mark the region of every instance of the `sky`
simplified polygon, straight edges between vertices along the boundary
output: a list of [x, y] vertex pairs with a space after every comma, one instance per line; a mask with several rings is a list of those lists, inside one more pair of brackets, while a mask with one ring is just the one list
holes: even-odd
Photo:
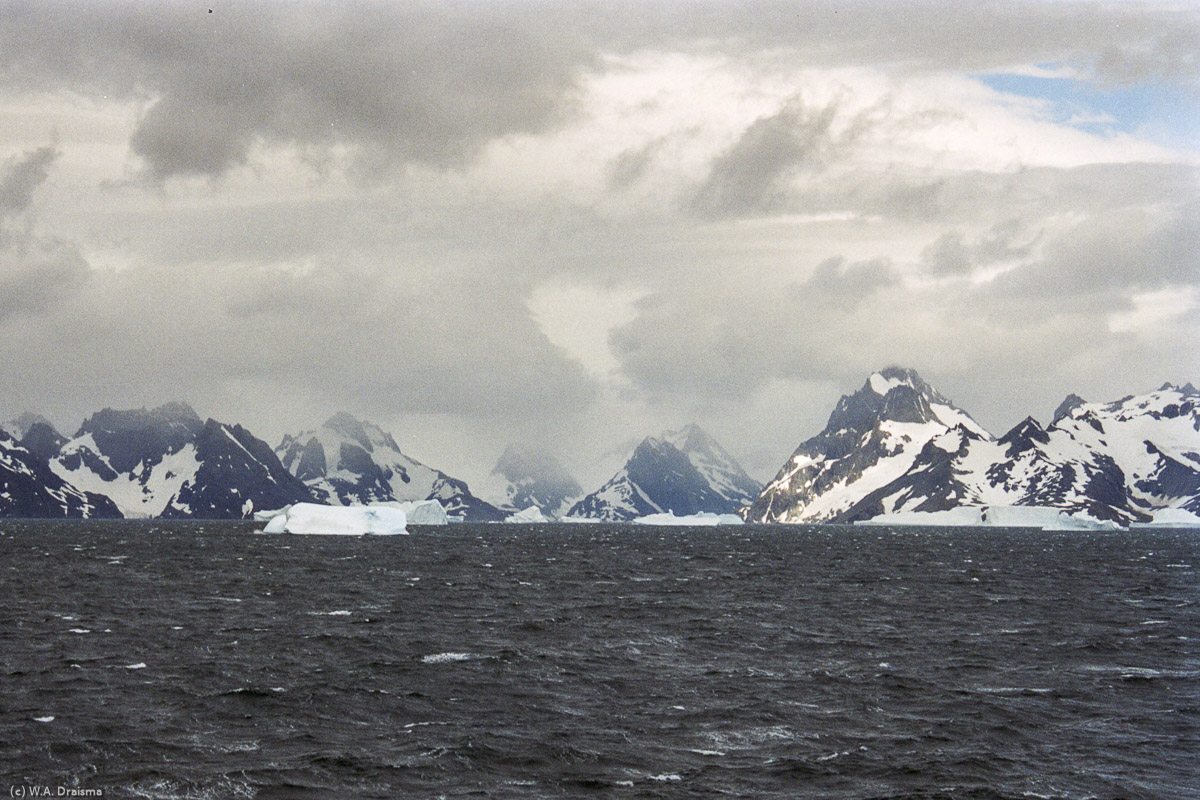
[[645, 2], [226, 2], [7, 2], [0, 6], [0, 420], [36, 410], [70, 435], [90, 412], [187, 400], [202, 416], [242, 424], [272, 445], [343, 410], [383, 426], [411, 456], [479, 485], [507, 443], [540, 444], [558, 456], [589, 491], [600, 485], [625, 443], [697, 421], [759, 479], [768, 480], [800, 442], [821, 430], [835, 402], [884, 365], [910, 366], [997, 436], [1029, 414], [1045, 421], [1068, 392], [1101, 401], [1200, 378], [1200, 3], [1186, 2]]

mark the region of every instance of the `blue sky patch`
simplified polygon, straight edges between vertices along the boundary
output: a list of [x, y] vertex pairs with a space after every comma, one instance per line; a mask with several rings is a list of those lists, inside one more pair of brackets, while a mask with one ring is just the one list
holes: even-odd
[[1127, 86], [1101, 88], [1088, 81], [1062, 77], [1047, 77], [1008, 73], [991, 73], [973, 76], [996, 91], [1049, 101], [1049, 116], [1057, 123], [1069, 125], [1094, 133], [1126, 132], [1172, 147], [1193, 151], [1200, 150], [1200, 105], [1181, 88], [1158, 82], [1150, 82]]

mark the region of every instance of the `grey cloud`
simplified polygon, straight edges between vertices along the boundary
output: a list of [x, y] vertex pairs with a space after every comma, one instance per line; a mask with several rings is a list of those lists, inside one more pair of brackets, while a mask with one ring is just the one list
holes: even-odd
[[[747, 398], [772, 379], [824, 378], [859, 369], [876, 357], [881, 318], [871, 313], [870, 300], [899, 286], [891, 265], [884, 259], [848, 263], [844, 258], [830, 258], [818, 264], [809, 279], [771, 290], [749, 285], [720, 300], [694, 288], [657, 296], [640, 306], [640, 317], [611, 333], [610, 343], [626, 375], [650, 397], [693, 396], [722, 399]], [[895, 313], [904, 311], [902, 296]]]
[[1003, 261], [1023, 258], [1030, 255], [1038, 237], [1025, 231], [1023, 222], [1017, 220], [1008, 220], [993, 227], [975, 242], [968, 243], [960, 231], [951, 231], [943, 234], [922, 251], [921, 262], [927, 272], [936, 276], [964, 276], [978, 267], [987, 266]]
[[225, 2], [210, 15], [204, 7], [167, 3], [143, 5], [99, 3], [82, 6], [53, 3], [15, 5], [0, 20], [0, 71], [11, 85], [66, 84], [72, 88], [144, 97], [152, 100], [130, 144], [156, 178], [191, 173], [215, 175], [244, 160], [254, 141], [323, 146], [340, 143], [443, 166], [458, 164], [495, 136], [545, 129], [567, 109], [577, 73], [593, 56], [573, 50], [571, 35], [552, 35], [515, 8], [378, 3], [309, 5]]
[[655, 157], [662, 148], [664, 143], [664, 139], [655, 139], [646, 145], [628, 150], [620, 154], [609, 166], [609, 183], [612, 188], [621, 189], [629, 186], [634, 183], [642, 176], [652, 163]]
[[697, 193], [693, 204], [700, 212], [719, 215], [759, 213], [778, 209], [786, 198], [788, 181], [801, 169], [817, 170], [835, 143], [829, 132], [837, 111], [835, 104], [819, 109], [807, 109], [798, 99], [790, 102], [775, 114], [761, 118], [750, 125], [730, 150], [715, 160], [708, 178]]
[[[473, 4], [391, 3], [316, 4], [225, 2], [210, 15], [203, 6], [163, 3], [13, 1], [0, 16], [0, 78], [9, 89], [63, 89], [140, 100], [148, 105], [130, 144], [154, 176], [216, 175], [245, 159], [256, 141], [322, 148], [339, 143], [359, 150], [370, 163], [409, 159], [445, 167], [460, 165], [496, 136], [545, 130], [571, 113], [580, 76], [599, 65], [601, 55], [659, 48], [798, 53], [811, 65], [884, 64], [901, 69], [999, 69], [1018, 63], [1067, 62], [1125, 81], [1148, 75], [1194, 88], [1200, 85], [1194, 54], [1200, 47], [1200, 14], [1185, 6], [1030, 2], [970, 5], [955, 2], [875, 3], [705, 2]], [[787, 109], [779, 119], [762, 121], [716, 169], [706, 203], [753, 208], [772, 203], [773, 184], [798, 163], [820, 153], [821, 115]]]
[[[167, 267], [98, 273], [38, 318], [0, 319], [8, 346], [0, 371], [0, 384], [20, 388], [36, 375], [46, 387], [86, 386], [88, 396], [77, 401], [83, 409], [122, 402], [153, 402], [183, 396], [199, 406], [226, 407], [241, 399], [227, 395], [228, 388], [251, 384], [261, 393], [264, 418], [279, 403], [320, 409], [355, 408], [380, 420], [400, 413], [498, 419], [563, 416], [588, 405], [597, 387], [581, 368], [547, 342], [528, 315], [521, 295], [510, 287], [449, 277], [440, 288], [412, 286], [405, 278], [328, 265], [303, 276], [233, 266], [190, 271]], [[30, 302], [42, 285], [25, 288], [21, 297]], [[18, 277], [49, 274], [43, 270], [31, 270]]]
[[10, 157], [0, 168], [0, 219], [12, 216], [24, 210], [31, 200], [34, 190], [46, 179], [49, 167], [60, 154], [57, 148], [50, 146], [45, 146], [18, 156]]
[[[40, 235], [27, 228], [19, 229], [10, 222], [0, 227], [0, 322], [15, 316], [43, 314], [58, 301], [75, 293], [87, 278], [88, 266], [73, 244], [55, 238]], [[0, 168], [0, 223], [21, 213], [28, 207], [36, 188], [46, 180], [50, 166], [60, 154], [54, 146], [45, 146], [18, 156], [10, 157]]]
[[1098, 212], [1047, 241], [1041, 257], [997, 278], [988, 291], [1021, 296], [1039, 296], [1060, 303], [1113, 291], [1128, 292], [1150, 291], [1176, 286], [1200, 284], [1200, 196], [1170, 209], [1120, 209]]
[[834, 257], [819, 263], [810, 278], [794, 287], [792, 295], [802, 298], [811, 297], [822, 303], [834, 303], [846, 309], [853, 309], [864, 299], [879, 290], [897, 284], [898, 278], [888, 260], [881, 258], [847, 264], [843, 257]]
[[0, 323], [16, 316], [33, 316], [45, 314], [53, 305], [79, 291], [87, 279], [89, 268], [75, 246], [57, 240], [37, 237], [24, 232], [0, 234]]
[[947, 232], [923, 250], [921, 258], [929, 272], [935, 275], [961, 275], [969, 272], [974, 265], [970, 252], [960, 232]]

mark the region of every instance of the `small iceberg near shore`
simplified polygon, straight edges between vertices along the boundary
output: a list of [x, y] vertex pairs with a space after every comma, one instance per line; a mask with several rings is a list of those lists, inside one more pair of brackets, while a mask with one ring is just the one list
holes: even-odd
[[1134, 523], [1131, 528], [1200, 528], [1200, 517], [1182, 508], [1169, 508], [1156, 511], [1151, 521], [1143, 523]]
[[691, 515], [677, 516], [670, 512], [646, 515], [632, 520], [633, 524], [659, 526], [699, 526], [740, 525], [745, 523], [737, 514], [719, 514], [707, 512], [701, 512]]
[[393, 504], [342, 507], [305, 503], [298, 503], [276, 512], [267, 521], [262, 533], [281, 533], [327, 535], [398, 535], [407, 534], [407, 518], [405, 511]]
[[530, 506], [506, 517], [505, 522], [510, 523], [526, 524], [535, 523], [546, 523], [550, 521], [537, 506]]
[[424, 500], [389, 503], [382, 503], [374, 505], [397, 508], [405, 513], [408, 524], [419, 525], [447, 525], [450, 519], [442, 504], [436, 500]]
[[1049, 531], [1076, 530], [1098, 530], [1121, 531], [1127, 528], [1116, 521], [1100, 520], [1078, 513], [1072, 513], [1067, 510], [1053, 507], [1021, 506], [961, 506], [952, 509], [928, 512], [899, 512], [881, 515], [857, 522], [858, 525], [921, 526], [936, 526], [1037, 528]]

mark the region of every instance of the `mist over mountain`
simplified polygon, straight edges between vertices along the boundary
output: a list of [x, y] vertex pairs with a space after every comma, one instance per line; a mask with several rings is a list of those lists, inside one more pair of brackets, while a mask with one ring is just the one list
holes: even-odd
[[578, 482], [547, 449], [537, 447], [508, 445], [491, 471], [491, 477], [502, 483], [497, 492], [506, 508], [519, 511], [532, 507], [536, 508], [549, 518], [561, 517], [584, 493]]
[[677, 516], [686, 516], [704, 512], [722, 514], [735, 512], [752, 499], [759, 486], [714, 439], [693, 423], [677, 431], [669, 431], [658, 437], [648, 437], [639, 444], [625, 464], [602, 486], [571, 507], [568, 516], [613, 521], [623, 521], [658, 513], [671, 513]]
[[317, 430], [285, 436], [275, 451], [285, 468], [308, 487], [318, 502], [340, 505], [364, 504], [372, 502], [438, 500], [450, 515], [459, 516], [469, 521], [501, 521], [506, 516], [504, 512], [474, 495], [465, 483], [404, 454], [393, 437], [372, 423], [360, 421], [348, 413], [341, 412], [330, 418]]

